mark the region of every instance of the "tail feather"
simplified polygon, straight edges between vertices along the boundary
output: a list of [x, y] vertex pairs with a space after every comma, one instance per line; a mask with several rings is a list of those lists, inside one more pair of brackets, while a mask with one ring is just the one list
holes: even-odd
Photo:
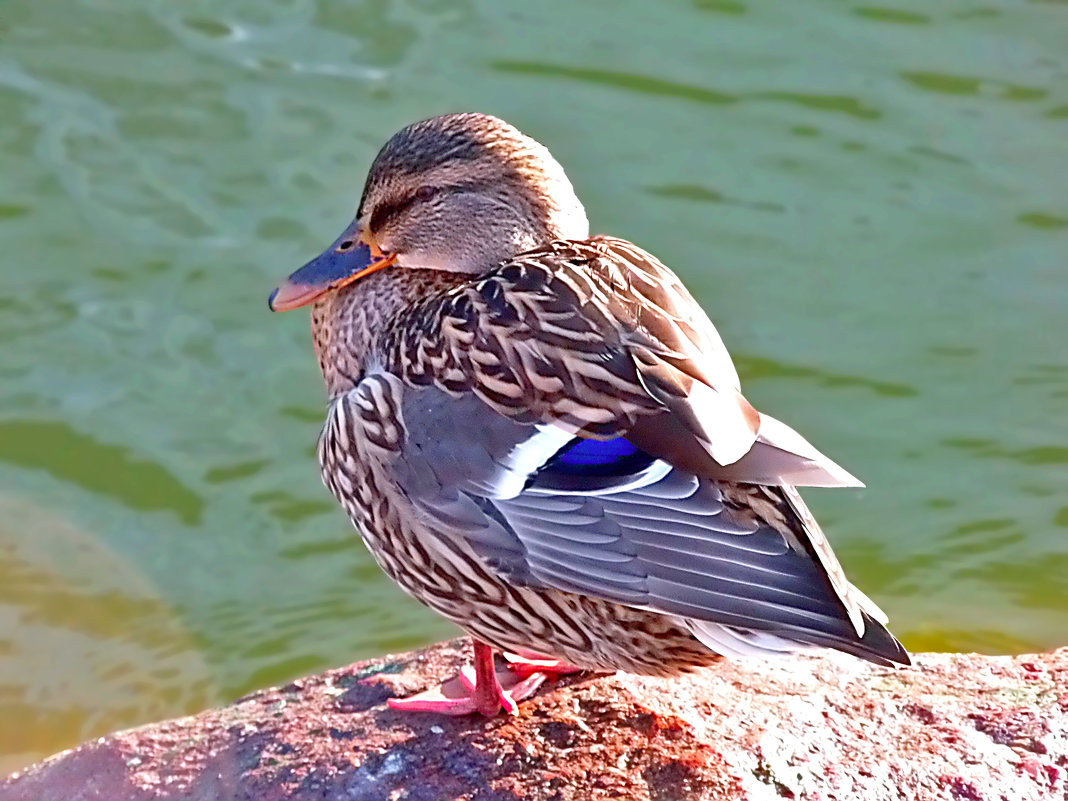
[[910, 665], [911, 661], [907, 651], [880, 621], [866, 611], [863, 613], [864, 631], [862, 635], [854, 638], [834, 636], [821, 632], [798, 630], [762, 631], [691, 619], [686, 622], [695, 637], [717, 654], [730, 658], [768, 657], [825, 648], [841, 651], [882, 666]]

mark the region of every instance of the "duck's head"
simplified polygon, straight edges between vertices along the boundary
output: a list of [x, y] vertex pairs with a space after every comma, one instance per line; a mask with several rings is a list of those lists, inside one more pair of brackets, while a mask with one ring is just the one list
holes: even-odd
[[355, 219], [326, 251], [295, 272], [269, 296], [270, 309], [280, 311], [294, 309], [384, 268], [434, 269], [479, 274], [522, 251], [556, 239], [584, 239], [589, 235], [586, 214], [561, 166], [543, 146], [500, 119], [485, 114], [467, 113], [441, 116], [410, 125], [394, 135], [379, 152], [370, 169]]

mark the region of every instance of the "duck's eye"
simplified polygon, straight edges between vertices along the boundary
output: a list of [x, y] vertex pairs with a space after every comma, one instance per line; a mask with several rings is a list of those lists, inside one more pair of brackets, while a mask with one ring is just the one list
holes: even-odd
[[431, 199], [436, 193], [436, 189], [431, 186], [420, 186], [415, 193], [415, 198], [420, 201], [425, 201]]

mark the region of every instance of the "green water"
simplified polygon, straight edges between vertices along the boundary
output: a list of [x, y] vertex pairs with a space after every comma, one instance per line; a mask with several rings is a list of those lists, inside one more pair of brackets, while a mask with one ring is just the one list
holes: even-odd
[[912, 649], [1038, 650], [1068, 643], [1068, 111], [1068, 5], [1050, 2], [864, 4], [805, 2], [374, 2], [331, 0], [4, 0], [0, 18], [0, 770], [14, 767], [106, 730], [193, 711], [301, 673], [450, 636], [452, 628], [405, 598], [381, 576], [319, 482], [312, 452], [324, 403], [303, 313], [269, 315], [264, 299], [277, 280], [325, 246], [351, 217], [368, 162], [388, 135], [410, 120], [460, 108], [496, 112], [546, 143], [568, 170], [597, 230], [630, 237], [676, 268], [722, 329], [754, 403], [795, 426], [869, 485], [868, 490], [807, 493], [852, 577], [889, 612], [895, 630]]

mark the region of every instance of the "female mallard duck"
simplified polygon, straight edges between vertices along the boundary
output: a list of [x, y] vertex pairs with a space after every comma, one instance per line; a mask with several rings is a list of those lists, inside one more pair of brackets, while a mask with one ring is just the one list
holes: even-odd
[[[468, 631], [474, 640], [474, 667], [438, 690], [390, 703], [394, 708], [492, 715], [533, 693], [546, 675], [582, 669], [668, 675], [729, 657], [828, 647], [881, 664], [909, 664], [908, 654], [886, 628], [884, 614], [851, 584], [794, 486], [860, 486], [860, 482], [775, 418], [759, 413], [741, 395], [736, 370], [713, 325], [673, 272], [649, 254], [625, 240], [589, 235], [586, 214], [563, 170], [544, 147], [497, 118], [480, 114], [454, 114], [415, 123], [391, 137], [371, 166], [355, 220], [325, 252], [291, 275], [270, 297], [270, 307], [278, 312], [311, 303], [314, 345], [331, 402], [317, 450], [324, 481], [347, 512], [382, 569], [408, 593]], [[496, 670], [493, 649], [507, 653], [509, 662]]]

